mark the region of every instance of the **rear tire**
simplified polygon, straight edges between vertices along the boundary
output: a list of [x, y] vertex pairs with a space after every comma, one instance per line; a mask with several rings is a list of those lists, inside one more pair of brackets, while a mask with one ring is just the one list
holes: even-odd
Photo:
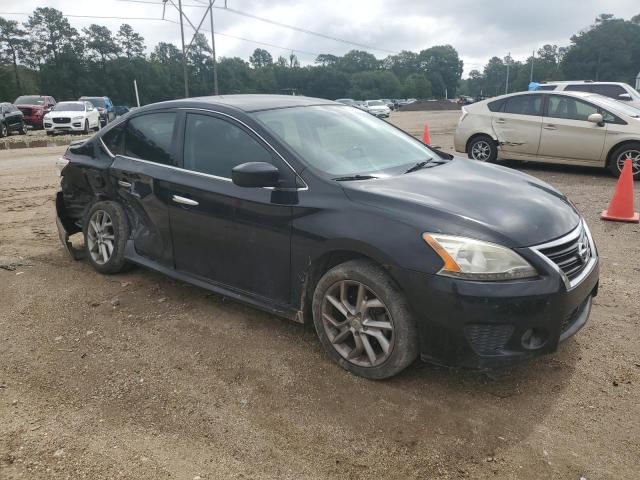
[[121, 272], [129, 266], [125, 258], [125, 246], [129, 236], [129, 226], [126, 214], [122, 206], [116, 202], [108, 201], [102, 201], [94, 204], [85, 217], [83, 228], [86, 256], [93, 267], [99, 272], [105, 274], [113, 274]]
[[383, 379], [396, 375], [414, 362], [419, 353], [418, 334], [414, 318], [405, 297], [383, 268], [369, 260], [358, 260], [346, 261], [325, 273], [316, 286], [313, 298], [313, 317], [315, 329], [323, 346], [331, 358], [343, 368], [352, 373], [370, 379]]
[[497, 160], [497, 144], [489, 135], [478, 135], [471, 140], [467, 149], [469, 158], [479, 161], [493, 163]]
[[615, 177], [619, 177], [624, 166], [624, 160], [628, 158], [632, 160], [632, 171], [634, 180], [640, 180], [640, 141], [623, 145], [614, 150], [611, 154], [608, 166], [609, 170]]

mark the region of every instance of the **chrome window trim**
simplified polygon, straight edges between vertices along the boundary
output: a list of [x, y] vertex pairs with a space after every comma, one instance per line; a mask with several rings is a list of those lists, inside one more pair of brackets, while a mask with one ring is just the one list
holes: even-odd
[[[531, 247], [529, 248], [556, 271], [561, 277], [566, 287], [567, 291], [573, 290], [591, 273], [598, 261], [597, 251], [590, 231], [585, 220], [581, 218], [579, 225], [573, 230], [567, 234], [555, 240], [542, 244]], [[583, 230], [586, 234], [591, 252], [591, 256], [582, 272], [574, 279], [570, 280], [558, 265], [540, 251], [577, 240], [580, 236]]]
[[[304, 187], [294, 188], [261, 187], [262, 189], [284, 191], [305, 191], [309, 189], [308, 185], [304, 180], [277, 150], [256, 131], [245, 123], [233, 116], [219, 111], [200, 108], [180, 107], [176, 110], [203, 112], [212, 113], [224, 116], [237, 122], [252, 132], [278, 156], [291, 170], [294, 174], [296, 178], [303, 182]], [[194, 175], [223, 181], [232, 182], [232, 178], [218, 176], [195, 171], [176, 166], [163, 164], [147, 160], [131, 157], [123, 154], [118, 156], [131, 160], [159, 166]], [[100, 141], [104, 149], [113, 160], [116, 157], [105, 144], [101, 134]], [[113, 127], [116, 127], [121, 121]]]

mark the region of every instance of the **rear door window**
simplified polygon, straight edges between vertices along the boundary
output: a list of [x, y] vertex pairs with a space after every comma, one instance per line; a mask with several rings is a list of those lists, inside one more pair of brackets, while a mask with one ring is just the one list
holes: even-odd
[[504, 113], [535, 116], [542, 116], [542, 95], [518, 95], [507, 99], [504, 109]]
[[135, 117], [128, 121], [125, 133], [125, 143], [124, 154], [130, 157], [149, 161], [165, 165], [175, 165], [174, 150], [174, 134], [176, 123], [176, 112], [158, 112]]
[[233, 167], [248, 162], [263, 162], [274, 163], [270, 152], [247, 132], [235, 124], [217, 117], [198, 114], [187, 114], [187, 118], [184, 145], [184, 168], [193, 171], [230, 179]]
[[627, 93], [625, 89], [622, 86], [613, 84], [602, 84], [598, 85], [593, 85], [592, 91], [595, 93], [612, 98], [617, 99], [621, 98], [619, 96]]
[[572, 85], [567, 85], [564, 90], [571, 91], [576, 91], [591, 92], [592, 90], [592, 85], [590, 84], [570, 84]]

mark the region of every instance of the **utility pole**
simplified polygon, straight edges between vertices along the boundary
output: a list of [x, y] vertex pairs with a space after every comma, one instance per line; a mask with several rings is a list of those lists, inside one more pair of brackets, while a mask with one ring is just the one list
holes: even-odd
[[507, 94], [508, 93], [509, 79], [510, 57], [510, 51], [506, 59], [507, 66], [506, 77], [505, 90], [505, 94]]
[[[215, 46], [214, 24], [213, 17], [213, 6], [216, 0], [210, 0], [209, 10], [210, 16], [211, 35], [212, 49], [213, 70], [214, 92], [214, 96], [219, 94], [218, 86], [217, 69], [217, 64]], [[226, 0], [225, 2], [225, 8], [226, 6]]]
[[532, 54], [531, 61], [530, 78], [530, 83], [534, 82], [533, 81], [533, 67], [535, 55], [535, 49]]
[[188, 76], [187, 71], [186, 54], [185, 47], [184, 32], [183, 17], [182, 4], [182, 0], [178, 0], [178, 5], [180, 20], [181, 41], [182, 47], [182, 61], [184, 81], [185, 98], [189, 98]]

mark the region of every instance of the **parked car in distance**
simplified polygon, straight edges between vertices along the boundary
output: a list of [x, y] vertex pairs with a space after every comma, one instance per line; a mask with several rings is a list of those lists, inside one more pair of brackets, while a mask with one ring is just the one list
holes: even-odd
[[116, 118], [116, 115], [112, 101], [107, 96], [101, 97], [94, 97], [84, 96], [79, 98], [79, 101], [89, 101], [98, 109], [100, 116], [101, 125], [105, 126]]
[[496, 97], [464, 107], [454, 136], [455, 149], [476, 160], [492, 162], [503, 159], [511, 159], [575, 165], [607, 167], [616, 177], [620, 174], [626, 159], [632, 160], [634, 179], [640, 178], [640, 110], [626, 104], [597, 94], [564, 90], [566, 91], [539, 91], [523, 92]]
[[18, 97], [13, 103], [23, 114], [24, 122], [30, 127], [34, 129], [43, 129], [43, 124], [42, 120], [45, 114], [51, 110], [55, 106], [56, 102], [54, 98], [50, 96], [30, 95]]
[[23, 114], [15, 105], [5, 102], [0, 104], [0, 138], [3, 137], [9, 136], [11, 132], [17, 132], [21, 134], [26, 134], [26, 129]]
[[92, 129], [99, 130], [101, 125], [99, 111], [90, 101], [66, 101], [64, 102], [59, 102], [50, 112], [45, 115], [43, 122], [47, 135], [53, 135], [59, 132], [82, 132], [86, 134]]
[[395, 106], [394, 101], [390, 99], [380, 99], [380, 101], [386, 105], [390, 110], [394, 110]]
[[377, 117], [383, 117], [388, 118], [390, 114], [391, 110], [386, 104], [379, 100], [368, 100], [364, 102], [364, 103], [368, 112], [373, 115]]
[[130, 108], [126, 106], [114, 106], [114, 111], [117, 117], [127, 114], [130, 110]]
[[56, 199], [57, 223], [62, 243], [73, 253], [68, 236], [82, 231], [86, 260], [100, 273], [115, 274], [132, 262], [293, 320], [313, 323], [327, 354], [346, 370], [377, 380], [397, 374], [418, 357], [441, 364], [485, 368], [502, 366], [550, 352], [585, 325], [598, 284], [598, 256], [586, 223], [566, 196], [544, 182], [511, 169], [452, 156], [429, 148], [412, 136], [373, 116], [336, 102], [299, 96], [230, 95], [178, 100], [144, 106], [85, 141], [69, 146]]
[[353, 105], [352, 106], [359, 109], [364, 111], [368, 111], [368, 106], [367, 108], [366, 102], [362, 101], [354, 101]]
[[345, 105], [352, 106], [356, 103], [355, 100], [347, 98], [340, 98], [342, 99], [337, 99], [334, 101], [341, 103]]
[[640, 108], [640, 93], [628, 84], [619, 82], [598, 82], [587, 80], [583, 81], [568, 81], [546, 82], [539, 85], [535, 91], [578, 91], [598, 94], [624, 102], [636, 108]]

